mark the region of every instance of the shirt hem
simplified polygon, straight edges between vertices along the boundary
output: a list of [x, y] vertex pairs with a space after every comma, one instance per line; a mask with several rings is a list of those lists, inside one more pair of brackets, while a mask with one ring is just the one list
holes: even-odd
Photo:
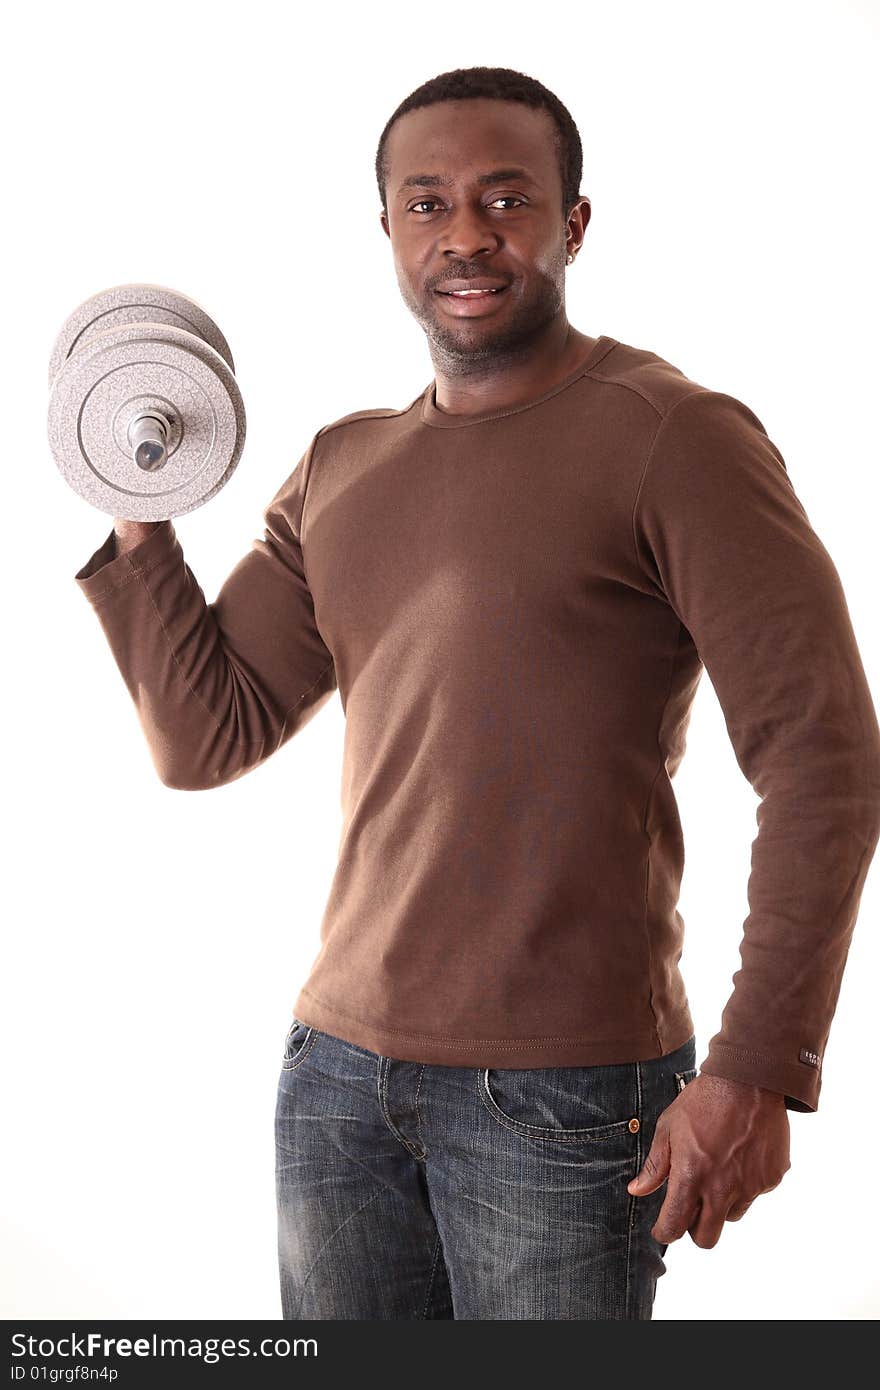
[[552, 1066], [572, 1066], [611, 1065], [650, 1060], [676, 1051], [695, 1034], [689, 1008], [679, 1012], [663, 1027], [660, 1051], [652, 1024], [644, 1034], [597, 1040], [589, 1037], [553, 1036], [482, 1038], [409, 1033], [392, 1027], [366, 1022], [341, 1013], [302, 988], [294, 1005], [294, 1017], [307, 1026], [374, 1053], [395, 1060], [419, 1062], [434, 1065], [471, 1066], [490, 1068], [532, 1068]]

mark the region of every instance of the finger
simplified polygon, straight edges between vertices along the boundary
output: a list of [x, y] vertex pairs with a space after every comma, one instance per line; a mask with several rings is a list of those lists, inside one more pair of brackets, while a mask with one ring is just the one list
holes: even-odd
[[702, 1200], [697, 1216], [687, 1229], [694, 1243], [701, 1248], [712, 1248], [717, 1244], [723, 1229], [725, 1218], [721, 1209]]
[[670, 1244], [684, 1235], [699, 1214], [700, 1200], [692, 1183], [681, 1178], [676, 1182], [673, 1175], [665, 1198], [655, 1223], [651, 1230], [652, 1237], [660, 1243]]
[[657, 1190], [667, 1178], [670, 1168], [670, 1154], [667, 1131], [656, 1125], [653, 1141], [643, 1166], [639, 1172], [628, 1184], [628, 1191], [635, 1196], [645, 1196]]
[[731, 1221], [739, 1221], [752, 1205], [752, 1201], [743, 1201], [732, 1206], [728, 1212], [726, 1220]]

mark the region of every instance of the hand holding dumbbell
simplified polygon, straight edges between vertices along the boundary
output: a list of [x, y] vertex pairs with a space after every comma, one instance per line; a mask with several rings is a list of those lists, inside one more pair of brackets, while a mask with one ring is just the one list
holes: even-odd
[[124, 553], [137, 545], [163, 522], [141, 522], [128, 519], [114, 518], [115, 548], [116, 555]]

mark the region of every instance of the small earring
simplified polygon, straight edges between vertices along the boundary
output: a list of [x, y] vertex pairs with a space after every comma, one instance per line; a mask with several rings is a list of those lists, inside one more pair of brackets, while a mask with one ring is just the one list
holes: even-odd
[[574, 259], [574, 258], [573, 254], [569, 253], [567, 257], [567, 263], [569, 264], [573, 263]]

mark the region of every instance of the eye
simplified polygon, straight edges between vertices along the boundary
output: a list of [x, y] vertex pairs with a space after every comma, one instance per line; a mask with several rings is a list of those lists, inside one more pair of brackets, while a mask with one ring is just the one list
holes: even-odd
[[[408, 209], [408, 212], [417, 212], [418, 208], [439, 206], [437, 200], [429, 199], [420, 200]], [[491, 206], [498, 202], [516, 203], [520, 205], [524, 205], [524, 200], [516, 197], [515, 195], [501, 195], [488, 205]]]

